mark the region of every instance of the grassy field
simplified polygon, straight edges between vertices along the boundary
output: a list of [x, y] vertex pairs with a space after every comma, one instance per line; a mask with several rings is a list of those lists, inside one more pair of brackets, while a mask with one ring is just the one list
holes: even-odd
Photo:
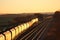
[[[28, 14], [6, 14], [4, 15], [0, 15], [0, 32], [4, 31], [9, 28], [11, 27], [9, 26], [15, 25], [16, 19], [14, 22], [14, 19], [19, 18], [16, 20], [19, 22], [18, 20], [22, 20], [23, 22], [23, 17], [26, 17]], [[29, 14], [29, 15], [33, 15], [31, 14]], [[24, 19], [25, 19], [26, 18], [24, 18]], [[17, 24], [17, 23], [16, 22], [16, 24]]]

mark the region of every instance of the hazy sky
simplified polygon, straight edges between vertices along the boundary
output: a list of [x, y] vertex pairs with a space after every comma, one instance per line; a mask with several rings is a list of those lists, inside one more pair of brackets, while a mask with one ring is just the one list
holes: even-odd
[[33, 12], [53, 12], [60, 9], [60, 0], [0, 0], [0, 13], [20, 13]]

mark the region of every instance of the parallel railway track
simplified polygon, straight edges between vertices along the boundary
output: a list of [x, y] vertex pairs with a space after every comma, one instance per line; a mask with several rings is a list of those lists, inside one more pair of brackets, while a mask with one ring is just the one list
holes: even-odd
[[20, 34], [20, 36], [15, 40], [41, 40], [44, 35], [45, 34], [47, 33], [45, 33], [48, 27], [49, 23], [51, 20], [46, 20], [41, 22], [40, 23], [39, 21], [37, 25], [33, 25], [31, 28], [27, 29], [24, 33]]

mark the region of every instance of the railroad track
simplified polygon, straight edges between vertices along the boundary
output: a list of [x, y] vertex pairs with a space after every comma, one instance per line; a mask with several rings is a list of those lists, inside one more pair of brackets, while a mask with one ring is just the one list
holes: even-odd
[[48, 25], [51, 20], [44, 20], [46, 21], [38, 22], [38, 24], [33, 26], [25, 31], [24, 33], [20, 34], [20, 36], [15, 40], [41, 40], [44, 35], [42, 35], [46, 33], [45, 32], [48, 27]]

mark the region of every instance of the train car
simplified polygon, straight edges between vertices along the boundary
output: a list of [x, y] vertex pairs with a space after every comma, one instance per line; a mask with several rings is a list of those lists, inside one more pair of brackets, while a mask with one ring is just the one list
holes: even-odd
[[37, 20], [42, 21], [43, 19], [43, 14], [39, 13], [36, 13], [35, 16], [39, 19]]

